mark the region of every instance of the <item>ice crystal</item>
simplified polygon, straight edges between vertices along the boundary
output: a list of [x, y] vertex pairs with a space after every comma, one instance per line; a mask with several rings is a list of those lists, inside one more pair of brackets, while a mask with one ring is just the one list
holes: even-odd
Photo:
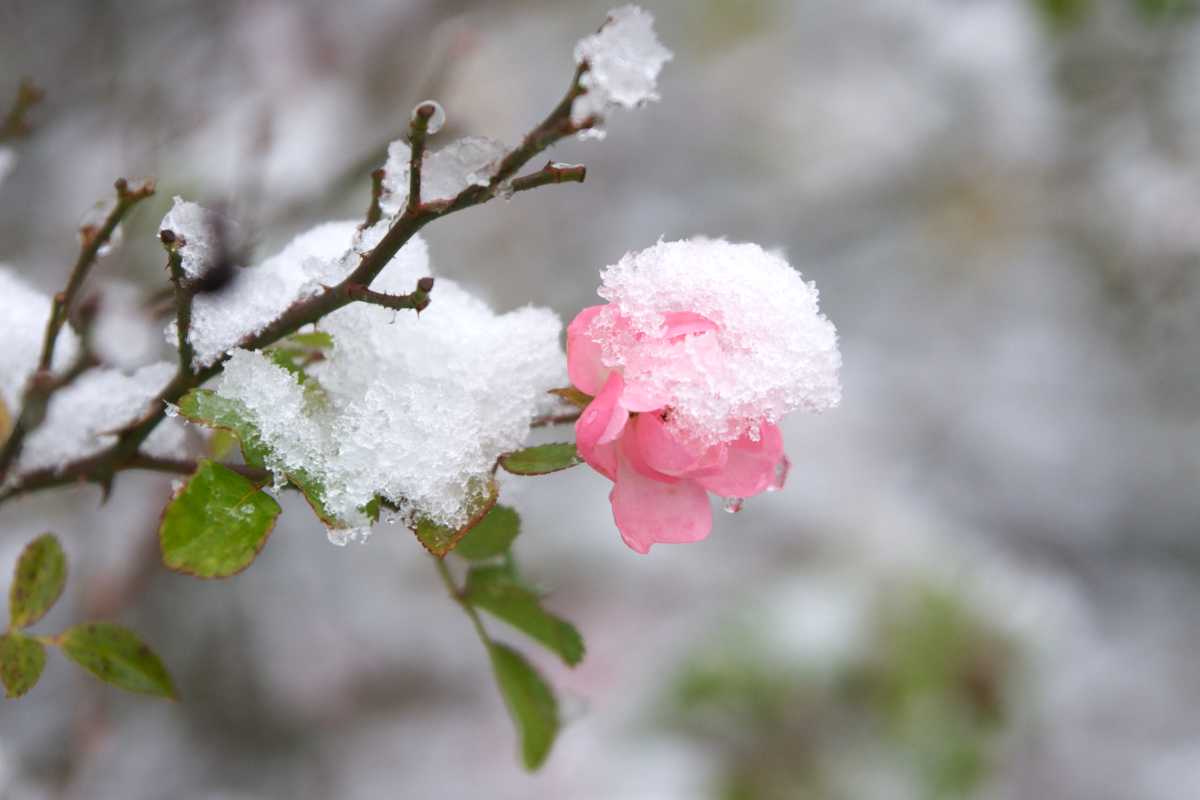
[[[427, 151], [423, 157], [421, 195], [422, 202], [449, 200], [471, 185], [485, 186], [495, 174], [501, 161], [508, 151], [508, 147], [502, 143], [485, 137], [466, 137], [455, 141], [438, 151]], [[411, 150], [410, 145], [401, 139], [389, 145], [381, 203], [381, 207], [386, 213], [394, 215], [403, 211], [408, 199]]]
[[581, 84], [587, 91], [574, 100], [571, 111], [572, 122], [578, 125], [592, 118], [602, 117], [613, 107], [634, 108], [646, 102], [659, 99], [656, 89], [657, 78], [664, 64], [673, 58], [673, 54], [660, 43], [653, 29], [654, 16], [635, 5], [626, 5], [610, 12], [606, 23], [599, 32], [579, 40], [574, 54], [577, 64], [588, 64], [588, 69], [581, 77]]

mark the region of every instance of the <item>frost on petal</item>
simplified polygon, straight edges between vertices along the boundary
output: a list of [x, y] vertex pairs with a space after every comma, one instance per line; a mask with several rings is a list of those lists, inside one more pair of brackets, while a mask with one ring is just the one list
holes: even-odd
[[671, 434], [693, 447], [732, 442], [753, 431], [763, 422], [775, 422], [792, 410], [823, 411], [839, 404], [841, 391], [838, 375], [841, 362], [835, 327], [819, 311], [817, 290], [780, 256], [754, 245], [699, 238], [665, 243], [628, 255], [603, 271], [600, 295], [611, 302], [594, 318], [587, 333], [601, 345], [603, 364], [623, 371], [626, 384], [639, 386], [640, 392], [669, 398]]
[[175, 195], [173, 205], [161, 222], [158, 232], [171, 231], [181, 243], [180, 250], [181, 265], [188, 278], [195, 279], [203, 277], [219, 256], [221, 249], [229, 246], [218, 241], [218, 236], [230, 236], [233, 232], [233, 223], [215, 212]]
[[[266, 444], [275, 452], [276, 470], [302, 467], [325, 487], [325, 505], [335, 516], [353, 525], [362, 516], [358, 509], [380, 494], [402, 507], [404, 516], [418, 515], [451, 527], [466, 522], [473, 497], [471, 486], [489, 475], [498, 455], [520, 447], [548, 389], [563, 384], [561, 321], [547, 309], [525, 308], [499, 315], [449, 280], [438, 279], [434, 302], [419, 315], [356, 303], [328, 315], [320, 324], [335, 342], [325, 360], [309, 368], [315, 389], [300, 386], [292, 376], [258, 353], [234, 352], [216, 390], [246, 405]], [[371, 285], [386, 292], [410, 291], [416, 280], [430, 273], [423, 244], [414, 239]]]
[[[18, 473], [42, 469], [57, 469], [72, 461], [94, 454], [114, 443], [120, 430], [149, 414], [154, 399], [175, 375], [174, 363], [158, 362], [128, 374], [116, 369], [94, 369], [88, 371], [54, 394], [43, 422], [26, 440], [18, 465]], [[177, 424], [174, 420], [166, 420], [158, 426], [167, 430], [156, 437], [153, 453], [157, 455], [177, 455], [182, 440], [169, 430]]]
[[[485, 137], [464, 137], [439, 150], [425, 152], [422, 167], [421, 197], [423, 202], [450, 200], [471, 185], [485, 186], [495, 174], [508, 149], [505, 144]], [[411, 149], [408, 143], [399, 139], [389, 145], [380, 207], [388, 214], [393, 215], [403, 212], [408, 198]]]
[[[198, 295], [193, 302], [191, 337], [197, 368], [210, 365], [248, 336], [260, 331], [297, 301], [317, 293], [324, 286], [337, 284], [357, 266], [358, 256], [353, 248], [358, 238], [357, 223], [350, 221], [321, 224], [299, 235], [279, 253], [256, 266], [237, 270], [232, 283], [220, 292]], [[401, 262], [425, 260], [425, 244], [415, 236], [396, 257]], [[171, 321], [166, 328], [167, 342], [176, 343], [175, 323]]]
[[[0, 397], [11, 413], [16, 413], [28, 378], [36, 369], [42, 345], [43, 336], [51, 308], [51, 298], [32, 287], [4, 265], [0, 265]], [[78, 337], [65, 326], [60, 332], [52, 366], [56, 371], [65, 368], [73, 359], [78, 347]]]
[[635, 5], [626, 5], [609, 12], [608, 20], [599, 32], [577, 42], [574, 55], [577, 64], [587, 63], [589, 68], [581, 78], [581, 84], [587, 91], [574, 100], [571, 111], [572, 122], [578, 125], [593, 117], [600, 117], [613, 107], [635, 108], [643, 103], [659, 99], [656, 89], [657, 78], [664, 64], [673, 58], [673, 54], [659, 42], [653, 28], [654, 16]]

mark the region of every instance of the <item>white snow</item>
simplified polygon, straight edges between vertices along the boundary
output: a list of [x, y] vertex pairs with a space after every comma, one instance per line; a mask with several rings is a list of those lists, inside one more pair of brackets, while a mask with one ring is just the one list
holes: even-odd
[[[842, 396], [838, 374], [841, 363], [835, 326], [819, 312], [816, 285], [804, 281], [782, 256], [755, 245], [700, 238], [659, 243], [643, 251], [631, 253], [603, 271], [599, 295], [610, 301], [592, 323], [588, 334], [601, 345], [603, 361], [610, 367], [622, 367], [626, 382], [636, 381], [671, 399], [671, 425], [688, 438], [707, 444], [734, 440], [746, 432], [753, 436], [760, 421], [778, 422], [787, 412], [799, 409], [815, 412], [835, 407]], [[669, 312], [694, 312], [718, 325], [712, 334], [688, 337], [681, 343], [655, 337]], [[679, 358], [678, 347], [684, 347], [687, 358]]]
[[[229, 361], [216, 389], [222, 395], [242, 402], [278, 460], [273, 469], [302, 467], [325, 485], [327, 507], [353, 530], [366, 522], [358, 509], [379, 494], [400, 505], [407, 516], [416, 514], [453, 527], [464, 522], [469, 513], [472, 483], [488, 474], [501, 453], [520, 447], [548, 389], [565, 382], [559, 319], [549, 310], [528, 307], [499, 315], [451, 281], [438, 278], [431, 306], [419, 315], [355, 303], [323, 319], [319, 328], [332, 334], [335, 343], [326, 360], [309, 368], [321, 389], [307, 391], [260, 352], [237, 352]], [[417, 279], [430, 274], [424, 243], [414, 238], [371, 287], [379, 291], [410, 292]], [[345, 531], [331, 530], [331, 539], [344, 541]]]
[[657, 79], [664, 64], [673, 58], [672, 52], [662, 45], [654, 32], [652, 15], [635, 5], [626, 5], [609, 12], [608, 20], [598, 33], [586, 37], [577, 43], [574, 54], [577, 65], [587, 63], [589, 69], [580, 77], [581, 84], [587, 91], [574, 100], [571, 111], [572, 122], [578, 125], [593, 117], [602, 117], [614, 107], [635, 108], [647, 102], [658, 100]]
[[[421, 197], [423, 202], [449, 200], [471, 185], [485, 186], [495, 174], [501, 161], [509, 149], [504, 143], [484, 137], [466, 137], [455, 141], [437, 151], [425, 151], [422, 167]], [[387, 213], [393, 215], [403, 212], [408, 199], [411, 147], [404, 140], [396, 140], [389, 145], [380, 207]]]
[[[190, 338], [195, 351], [194, 362], [198, 368], [212, 364], [247, 336], [259, 332], [296, 301], [316, 293], [324, 286], [337, 284], [358, 264], [358, 256], [351, 250], [357, 234], [356, 223], [347, 221], [321, 224], [295, 238], [284, 250], [255, 267], [237, 269], [231, 285], [218, 292], [194, 297]], [[175, 321], [167, 325], [166, 336], [169, 343], [177, 342]]]
[[[28, 284], [7, 266], [0, 263], [0, 397], [11, 413], [16, 414], [28, 378], [35, 371], [41, 351], [43, 336], [51, 308], [51, 299]], [[62, 370], [74, 359], [78, 346], [78, 337], [65, 325], [60, 333], [52, 365], [55, 370]]]
[[161, 222], [159, 232], [170, 230], [182, 243], [180, 247], [181, 265], [188, 278], [197, 279], [204, 275], [218, 256], [219, 244], [216, 240], [216, 231], [219, 226], [223, 232], [231, 223], [218, 217], [217, 213], [175, 195], [173, 205]]
[[[173, 377], [177, 365], [159, 361], [128, 374], [117, 369], [100, 368], [87, 371], [53, 395], [44, 422], [27, 437], [18, 465], [18, 473], [48, 468], [57, 469], [70, 462], [96, 453], [115, 442], [118, 434], [122, 429], [141, 419], [151, 411], [151, 401]], [[164, 456], [179, 455], [183, 442], [182, 429], [177, 421], [169, 419], [159, 425], [143, 449], [153, 455]]]

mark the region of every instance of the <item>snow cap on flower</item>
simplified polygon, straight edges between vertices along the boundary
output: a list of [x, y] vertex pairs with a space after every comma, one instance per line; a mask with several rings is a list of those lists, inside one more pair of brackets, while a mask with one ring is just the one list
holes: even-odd
[[840, 400], [839, 355], [834, 326], [819, 312], [815, 287], [804, 282], [782, 257], [750, 244], [733, 244], [720, 240], [695, 239], [654, 245], [604, 270], [600, 294], [611, 302], [583, 309], [567, 328], [568, 370], [573, 386], [592, 397], [576, 423], [576, 445], [583, 460], [614, 483], [610, 496], [615, 522], [627, 546], [644, 555], [654, 544], [694, 542], [706, 538], [712, 525], [709, 491], [725, 498], [727, 510], [739, 510], [744, 498], [782, 488], [789, 466], [777, 421], [790, 410], [822, 411]]
[[[695, 238], [672, 242], [661, 242], [643, 251], [631, 253], [603, 271], [599, 294], [609, 301], [590, 324], [589, 335], [599, 346], [604, 365], [622, 370], [626, 385], [662, 399], [671, 409], [671, 430], [698, 444], [726, 443], [754, 430], [761, 421], [776, 423], [791, 410], [822, 411], [838, 405], [841, 394], [838, 372], [841, 362], [835, 326], [819, 311], [817, 289], [779, 255], [754, 244]], [[712, 327], [713, 337], [688, 337], [683, 343], [688, 357], [678, 359], [673, 342], [659, 338], [670, 324], [681, 333], [687, 323], [693, 328]], [[679, 314], [691, 315], [689, 324]]]
[[608, 20], [598, 33], [586, 37], [577, 43], [574, 54], [577, 65], [587, 63], [588, 69], [581, 78], [581, 84], [587, 91], [574, 100], [571, 111], [571, 121], [578, 125], [591, 118], [602, 116], [614, 106], [632, 109], [646, 102], [660, 99], [656, 90], [657, 78], [664, 64], [673, 58], [673, 54], [658, 40], [653, 28], [654, 16], [635, 5], [626, 5], [609, 12]]

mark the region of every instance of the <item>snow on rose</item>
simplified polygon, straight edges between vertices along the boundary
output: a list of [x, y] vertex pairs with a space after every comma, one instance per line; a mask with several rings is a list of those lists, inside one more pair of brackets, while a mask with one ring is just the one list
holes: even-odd
[[568, 371], [575, 388], [593, 397], [576, 424], [577, 447], [587, 463], [615, 483], [610, 496], [615, 521], [625, 542], [637, 552], [646, 553], [653, 544], [693, 542], [707, 537], [712, 524], [708, 492], [723, 496], [734, 509], [746, 498], [781, 486], [788, 469], [778, 422], [786, 413], [799, 409], [818, 412], [838, 405], [840, 357], [834, 325], [819, 312], [817, 290], [779, 256], [754, 245], [698, 238], [657, 245], [626, 257], [603, 272], [600, 293], [609, 303], [583, 309], [568, 327]]

